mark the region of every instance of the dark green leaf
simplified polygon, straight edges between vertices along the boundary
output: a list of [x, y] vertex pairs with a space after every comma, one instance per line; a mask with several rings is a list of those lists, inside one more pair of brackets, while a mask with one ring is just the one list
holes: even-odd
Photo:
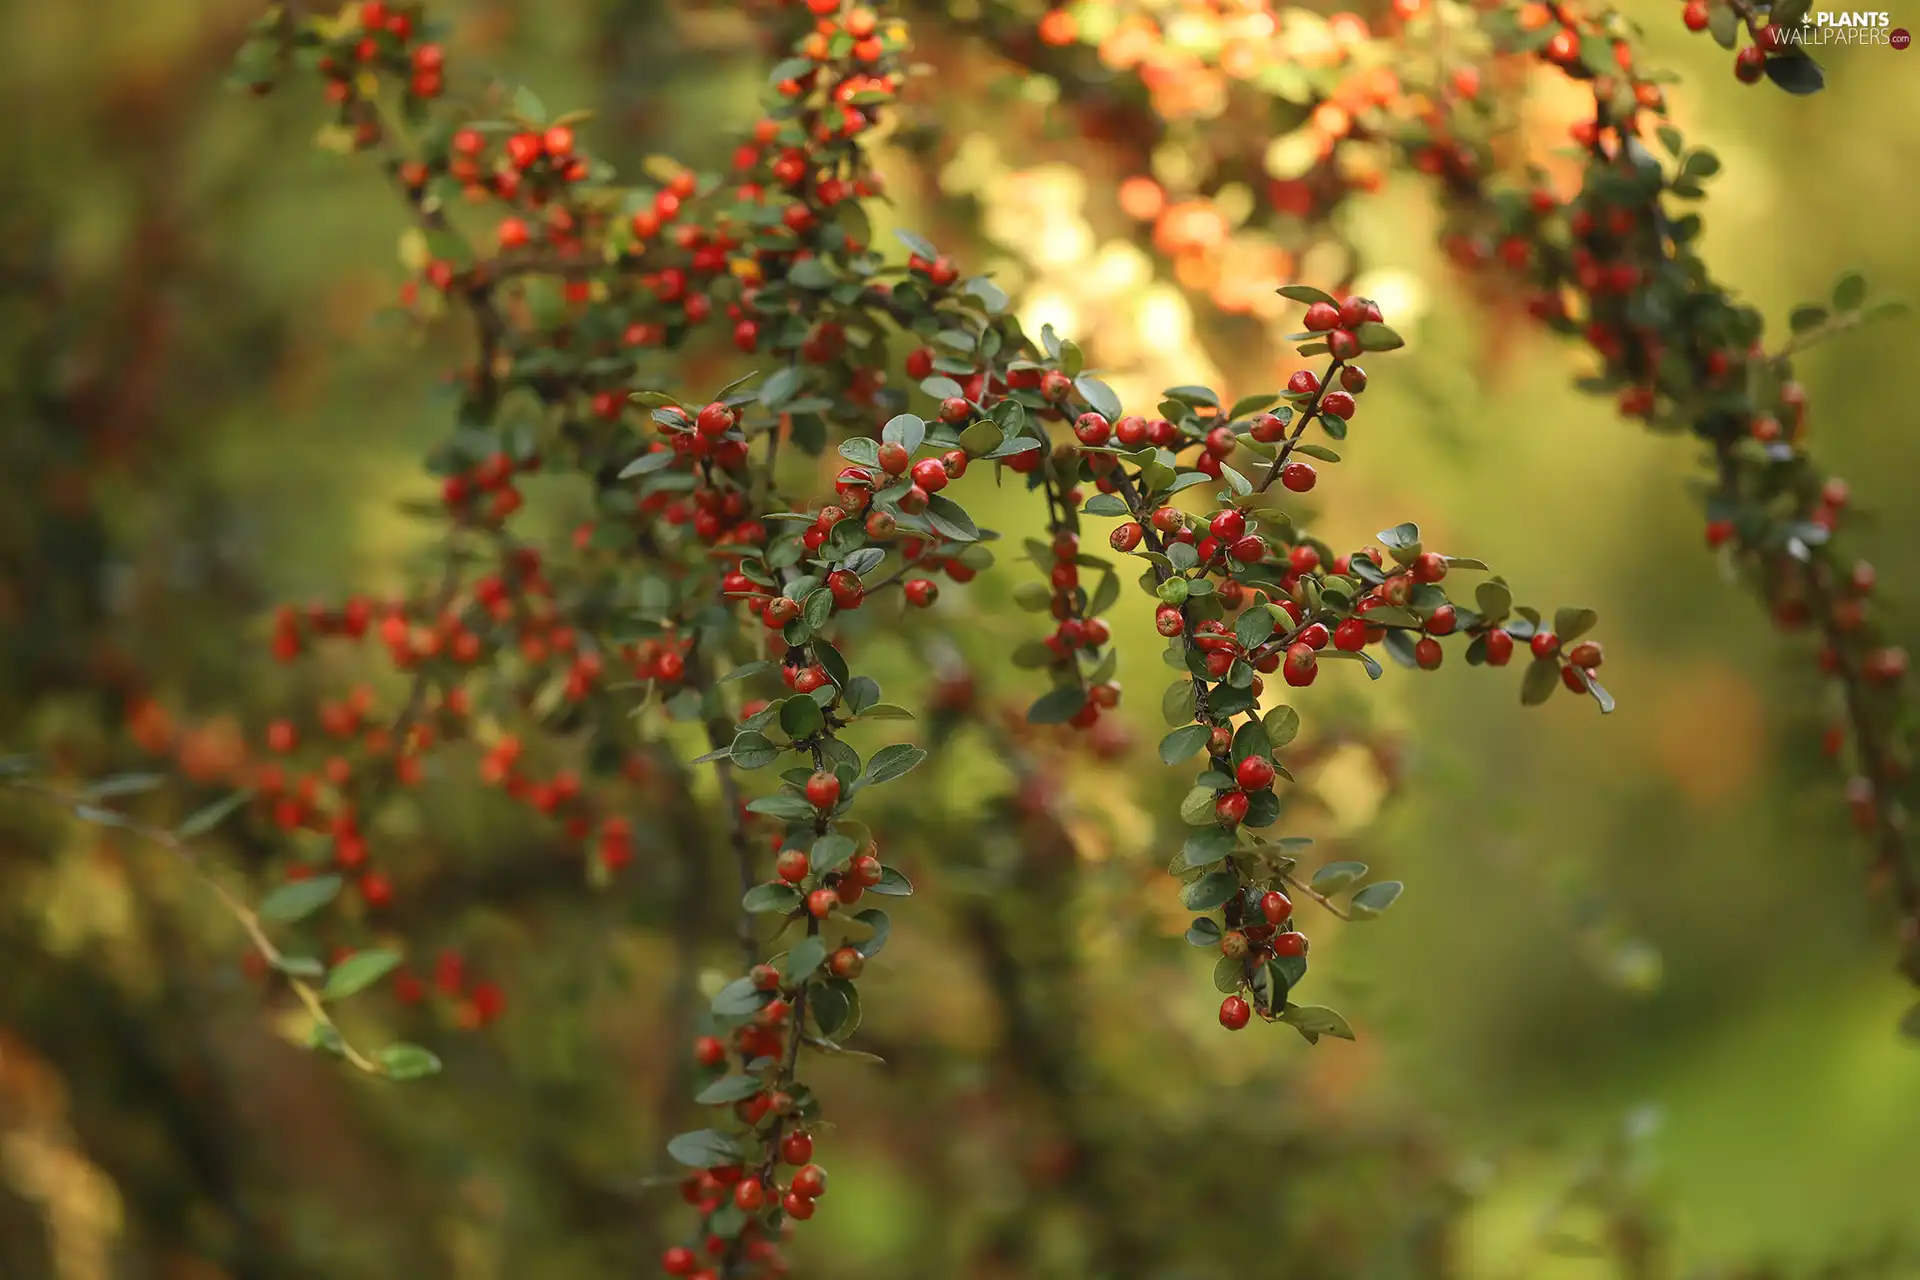
[[1331, 895], [1339, 892], [1367, 874], [1368, 866], [1364, 862], [1352, 861], [1341, 861], [1324, 865], [1315, 872], [1310, 882], [1313, 889], [1323, 894]]
[[913, 890], [910, 882], [905, 875], [893, 867], [883, 867], [882, 880], [869, 888], [869, 892], [885, 896], [910, 896]]
[[767, 1087], [758, 1077], [741, 1074], [721, 1076], [704, 1087], [695, 1095], [694, 1100], [697, 1104], [711, 1106], [723, 1105], [749, 1098], [763, 1091]]
[[1381, 881], [1367, 886], [1354, 894], [1350, 904], [1350, 914], [1354, 920], [1372, 919], [1387, 909], [1402, 893], [1404, 886], [1400, 881]]
[[743, 1158], [743, 1153], [733, 1137], [715, 1130], [707, 1129], [680, 1134], [671, 1139], [667, 1146], [668, 1154], [679, 1163], [695, 1168], [709, 1169], [737, 1163]]
[[1210, 734], [1209, 726], [1197, 724], [1189, 724], [1173, 731], [1164, 737], [1159, 746], [1160, 757], [1164, 763], [1170, 766], [1189, 758], [1207, 744]]
[[876, 785], [897, 779], [910, 771], [927, 758], [927, 752], [920, 747], [908, 744], [892, 744], [875, 753], [867, 768], [867, 780], [870, 785]]
[[877, 908], [868, 908], [853, 914], [852, 919], [867, 926], [872, 932], [872, 937], [852, 945], [865, 957], [871, 958], [882, 950], [890, 934], [891, 922], [886, 912]]
[[1229, 866], [1209, 872], [1183, 890], [1181, 900], [1190, 911], [1208, 911], [1221, 908], [1240, 890], [1240, 874]]

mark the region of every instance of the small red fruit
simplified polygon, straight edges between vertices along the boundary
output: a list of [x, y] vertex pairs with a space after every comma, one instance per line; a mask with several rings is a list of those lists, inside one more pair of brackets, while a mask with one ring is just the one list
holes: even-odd
[[1244, 998], [1234, 995], [1226, 998], [1220, 1007], [1219, 1020], [1222, 1026], [1231, 1031], [1237, 1031], [1247, 1026], [1251, 1016], [1251, 1007]]
[[820, 771], [813, 774], [809, 777], [804, 787], [806, 798], [816, 809], [829, 810], [838, 802], [841, 792], [841, 783], [837, 776], [830, 772]]

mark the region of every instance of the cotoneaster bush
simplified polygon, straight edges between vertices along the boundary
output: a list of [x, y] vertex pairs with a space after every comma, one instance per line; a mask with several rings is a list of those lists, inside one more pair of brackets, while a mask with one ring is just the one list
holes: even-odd
[[[872, 647], [964, 617], [964, 603], [933, 606], [1001, 559], [1033, 564], [1017, 597], [1036, 624], [1007, 662], [1029, 686], [1028, 725], [1064, 727], [1101, 756], [1123, 750], [1106, 715], [1121, 702], [1110, 613], [1149, 607], [1166, 646], [1164, 765], [1194, 770], [1170, 866], [1193, 945], [1212, 953], [1222, 1027], [1284, 1021], [1309, 1041], [1353, 1033], [1337, 1011], [1301, 1001], [1311, 944], [1295, 898], [1355, 921], [1379, 916], [1402, 891], [1354, 861], [1301, 868], [1302, 842], [1279, 832], [1285, 749], [1301, 728], [1281, 690], [1402, 668], [1515, 667], [1524, 702], [1566, 691], [1612, 709], [1591, 610], [1527, 608], [1480, 560], [1427, 546], [1411, 522], [1360, 548], [1329, 546], [1289, 510], [1289, 496], [1317, 492], [1403, 337], [1347, 280], [1278, 286], [1298, 354], [1320, 361], [1268, 394], [1177, 385], [1153, 405], [1124, 405], [1067, 337], [1023, 331], [1004, 292], [911, 233], [877, 244], [869, 208], [885, 195], [870, 150], [896, 104], [920, 91], [901, 18], [836, 0], [760, 9], [774, 48], [762, 117], [721, 172], [660, 162], [633, 184], [596, 159], [572, 117], [467, 74], [422, 6], [368, 1], [325, 13], [275, 6], [240, 56], [244, 84], [313, 93], [329, 113], [324, 139], [383, 171], [415, 232], [400, 303], [421, 326], [453, 317], [468, 337], [445, 438], [430, 458], [442, 565], [416, 592], [279, 610], [268, 647], [286, 665], [359, 644], [400, 677], [386, 700], [367, 682], [264, 723], [231, 793], [168, 830], [106, 805], [156, 780], [111, 778], [76, 795], [9, 771], [77, 812], [176, 850], [237, 815], [285, 839], [281, 879], [253, 906], [229, 899], [255, 950], [312, 1017], [313, 1043], [369, 1074], [404, 1080], [439, 1069], [424, 1046], [349, 1044], [327, 1006], [387, 980], [401, 1004], [455, 998], [474, 1027], [495, 1019], [512, 993], [448, 951], [427, 972], [386, 947], [317, 956], [286, 940], [344, 896], [373, 921], [405, 904], [405, 849], [374, 838], [385, 806], [448, 767], [550, 819], [601, 881], [619, 877], [656, 809], [663, 731], [699, 726], [740, 891], [739, 973], [685, 1034], [712, 1124], [672, 1138], [690, 1225], [660, 1268], [702, 1280], [782, 1273], [781, 1239], [827, 1196], [827, 1099], [806, 1080], [814, 1056], [841, 1054], [861, 1021], [860, 977], [895, 925], [880, 901], [913, 893], [891, 856], [915, 833], [862, 820], [864, 794], [927, 764], [928, 746], [903, 739], [862, 753], [848, 732], [970, 709], [966, 680], [888, 694], [862, 668]], [[1821, 663], [1846, 689], [1855, 810], [1901, 892], [1909, 968], [1920, 978], [1915, 881], [1901, 837], [1905, 751], [1892, 698], [1906, 665], [1867, 616], [1872, 569], [1840, 560], [1833, 538], [1850, 498], [1804, 451], [1806, 403], [1788, 361], [1807, 340], [1874, 314], [1856, 277], [1770, 351], [1758, 316], [1711, 282], [1694, 251], [1699, 215], [1676, 213], [1718, 164], [1663, 124], [1660, 79], [1639, 72], [1617, 17], [1535, 4], [1485, 10], [1406, 3], [1373, 30], [1346, 14], [1311, 55], [1288, 49], [1279, 17], [1259, 6], [1212, 14], [1222, 38], [1168, 50], [1151, 15], [1104, 5], [983, 13], [980, 28], [1069, 88], [1094, 57], [1102, 91], [1154, 121], [1180, 115], [1182, 75], [1306, 131], [1308, 163], [1270, 184], [1261, 216], [1301, 243], [1333, 235], [1325, 215], [1402, 163], [1439, 180], [1451, 259], [1595, 351], [1592, 386], [1653, 427], [1692, 433], [1707, 458], [1707, 539], [1746, 571], [1783, 625], [1818, 628]], [[1506, 137], [1513, 96], [1535, 66], [1591, 84], [1594, 114], [1572, 128], [1585, 160], [1576, 184], [1557, 186]], [[1048, 532], [1014, 553], [967, 511], [967, 492], [990, 482], [1024, 490]], [[524, 496], [536, 484], [589, 495], [594, 516], [556, 544], [522, 532]], [[1810, 58], [1744, 12], [1755, 40], [1738, 64], [1799, 93], [1819, 85]], [[1121, 195], [1195, 282], [1213, 248], [1162, 228], [1169, 193], [1134, 182]], [[748, 372], [720, 388], [658, 386], [648, 370], [722, 343]], [[1420, 53], [1439, 25], [1468, 35], [1442, 59]], [[144, 710], [147, 744], [164, 752], [173, 738]], [[1203, 222], [1206, 191], [1174, 202]]]

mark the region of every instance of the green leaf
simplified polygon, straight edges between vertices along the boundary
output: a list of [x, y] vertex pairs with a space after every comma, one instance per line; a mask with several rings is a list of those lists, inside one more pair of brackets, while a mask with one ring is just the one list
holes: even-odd
[[1086, 513], [1093, 515], [1116, 517], [1129, 515], [1129, 510], [1125, 502], [1116, 494], [1097, 493], [1086, 502], [1083, 509]]
[[1858, 310], [1865, 301], [1867, 286], [1865, 278], [1859, 272], [1849, 272], [1842, 275], [1835, 283], [1831, 297], [1833, 308], [1838, 312], [1844, 313]]
[[790, 914], [801, 905], [804, 896], [796, 886], [780, 881], [772, 881], [755, 885], [742, 896], [742, 909], [756, 914], [767, 913]]
[[960, 447], [971, 457], [982, 457], [988, 455], [1002, 444], [1005, 437], [1000, 427], [990, 420], [982, 419], [967, 427], [959, 436]]
[[876, 703], [858, 712], [856, 718], [864, 720], [910, 720], [915, 718], [914, 713], [907, 709], [894, 704]]
[[1310, 884], [1315, 891], [1328, 895], [1337, 893], [1366, 875], [1369, 868], [1366, 863], [1355, 861], [1341, 861], [1324, 865], [1313, 874]]
[[1420, 544], [1420, 533], [1417, 525], [1407, 521], [1388, 530], [1381, 531], [1377, 536], [1381, 544], [1389, 550], [1404, 549], [1416, 547]]
[[942, 494], [933, 494], [928, 499], [927, 516], [934, 529], [950, 540], [960, 542], [976, 542], [980, 540], [980, 531], [966, 511], [956, 502]]
[[882, 950], [890, 934], [891, 922], [887, 913], [877, 908], [868, 908], [854, 914], [851, 918], [872, 930], [872, 936], [864, 941], [852, 944], [862, 956], [870, 958]]
[[1182, 848], [1178, 865], [1181, 870], [1196, 870], [1212, 866], [1232, 855], [1237, 843], [1237, 833], [1229, 828], [1214, 826], [1204, 828], [1189, 835]]
[[1512, 608], [1512, 595], [1505, 583], [1497, 580], [1492, 580], [1476, 585], [1475, 598], [1478, 610], [1483, 617], [1497, 620], [1507, 617]]
[[346, 998], [365, 989], [397, 968], [401, 961], [399, 954], [388, 949], [371, 949], [353, 954], [330, 971], [321, 994], [323, 999], [334, 1000]]
[[1221, 956], [1216, 962], [1212, 975], [1212, 980], [1216, 990], [1224, 994], [1230, 994], [1240, 989], [1244, 978], [1244, 961]]
[[251, 789], [241, 789], [198, 810], [187, 817], [174, 832], [176, 838], [183, 841], [193, 839], [211, 832], [230, 816], [244, 806], [255, 795]]
[[1219, 820], [1216, 811], [1216, 788], [1196, 784], [1181, 801], [1179, 812], [1183, 822], [1190, 826], [1203, 827], [1215, 825]]
[[1319, 289], [1309, 286], [1296, 284], [1279, 287], [1276, 291], [1279, 295], [1294, 301], [1309, 304], [1320, 302], [1337, 305], [1337, 300], [1331, 295]]
[[810, 593], [803, 602], [802, 616], [809, 629], [816, 631], [825, 626], [832, 616], [834, 609], [834, 602], [831, 592], [824, 588], [819, 588]]
[[1194, 919], [1184, 935], [1186, 940], [1192, 945], [1199, 947], [1217, 946], [1221, 942], [1223, 935], [1220, 925], [1209, 917], [1201, 916]]
[[882, 429], [882, 442], [900, 444], [911, 453], [920, 447], [926, 437], [926, 422], [918, 416], [910, 413], [901, 413], [889, 419]]
[[811, 696], [796, 696], [787, 698], [781, 705], [779, 716], [780, 728], [791, 738], [796, 740], [808, 737], [822, 730], [825, 726], [824, 713], [819, 705]]
[[791, 982], [798, 982], [810, 976], [826, 958], [829, 949], [826, 941], [818, 936], [810, 936], [799, 941], [788, 952], [784, 967], [784, 976]]
[[724, 1105], [751, 1097], [763, 1091], [767, 1087], [758, 1077], [741, 1074], [721, 1076], [696, 1093], [694, 1100], [696, 1104], [711, 1106]]
[[338, 875], [323, 875], [304, 880], [287, 882], [267, 894], [255, 911], [262, 919], [285, 922], [293, 922], [306, 917], [333, 899], [343, 884]]
[[780, 793], [755, 799], [746, 806], [750, 812], [759, 813], [789, 821], [807, 821], [816, 817], [818, 810], [801, 796]]
[[1261, 721], [1272, 750], [1278, 751], [1292, 742], [1299, 732], [1301, 721], [1298, 712], [1289, 706], [1282, 706], [1271, 709]]
[[817, 838], [809, 852], [809, 863], [812, 873], [821, 874], [837, 870], [852, 860], [858, 847], [854, 840], [844, 835], [830, 833]]
[[1820, 67], [1812, 58], [1796, 49], [1771, 54], [1765, 64], [1765, 73], [1774, 84], [1790, 94], [1801, 96], [1813, 94], [1824, 88], [1824, 77]]
[[755, 770], [772, 763], [778, 758], [781, 749], [777, 747], [763, 734], [748, 730], [736, 735], [729, 750], [729, 756], [734, 764], [745, 770]]
[[1538, 705], [1547, 700], [1561, 683], [1559, 663], [1552, 659], [1534, 659], [1528, 666], [1523, 677], [1521, 699], [1523, 705]]
[[1172, 766], [1190, 757], [1206, 745], [1210, 736], [1209, 726], [1197, 724], [1189, 724], [1166, 735], [1159, 745], [1159, 754], [1164, 764]]
[[1036, 700], [1029, 708], [1026, 717], [1028, 722], [1034, 724], [1064, 724], [1086, 706], [1086, 693], [1078, 684], [1056, 687]]
[[1064, 341], [1060, 343], [1057, 356], [1062, 372], [1069, 378], [1077, 378], [1084, 367], [1084, 356], [1077, 344], [1071, 341]]
[[1323, 1035], [1330, 1035], [1351, 1041], [1357, 1039], [1344, 1016], [1331, 1009], [1319, 1006], [1304, 1006], [1288, 1004], [1279, 1016], [1279, 1020], [1295, 1028], [1312, 1045]]
[[1829, 314], [1825, 308], [1809, 305], [1794, 307], [1789, 316], [1789, 326], [1794, 334], [1802, 334], [1818, 329], [1829, 320]]
[[869, 763], [867, 770], [868, 785], [876, 785], [897, 779], [910, 771], [927, 758], [928, 753], [922, 748], [909, 744], [892, 744], [876, 752]]
[[282, 954], [268, 962], [272, 968], [291, 977], [313, 980], [323, 978], [325, 974], [325, 966], [317, 959], [310, 956]]
[[1722, 48], [1731, 51], [1736, 47], [1741, 21], [1739, 16], [1730, 3], [1715, 3], [1710, 10], [1708, 29], [1711, 36]]
[[679, 1163], [695, 1168], [709, 1169], [737, 1163], [743, 1158], [743, 1153], [734, 1138], [717, 1130], [706, 1129], [677, 1135], [667, 1143], [668, 1154]]
[[396, 1081], [408, 1081], [436, 1074], [442, 1070], [442, 1064], [439, 1058], [426, 1048], [415, 1044], [401, 1042], [384, 1046], [375, 1057], [386, 1078]]
[[1404, 339], [1395, 330], [1384, 324], [1376, 322], [1367, 322], [1360, 325], [1354, 332], [1361, 344], [1363, 351], [1370, 353], [1389, 351], [1401, 348], [1405, 345]]
[[1241, 881], [1238, 871], [1230, 867], [1224, 867], [1207, 873], [1183, 890], [1181, 900], [1187, 909], [1199, 912], [1214, 910], [1223, 906], [1239, 892]]
[[1596, 611], [1584, 608], [1560, 608], [1555, 613], [1553, 629], [1562, 644], [1566, 644], [1591, 630], [1598, 623], [1598, 615]]
[[1350, 903], [1350, 914], [1355, 921], [1375, 918], [1393, 904], [1402, 893], [1404, 886], [1400, 881], [1381, 881], [1367, 886], [1355, 894]]
[[1074, 385], [1079, 394], [1092, 408], [1107, 418], [1111, 423], [1122, 415], [1123, 407], [1116, 393], [1102, 381], [1086, 376], [1081, 376], [1075, 379]]
[[541, 126], [547, 123], [546, 109], [540, 99], [527, 86], [519, 86], [514, 90], [511, 108], [513, 115], [530, 125]]
[[868, 892], [885, 896], [897, 896], [902, 897], [911, 896], [913, 891], [911, 883], [903, 873], [892, 867], [883, 867], [882, 879], [876, 884], [870, 887]]
[[756, 1013], [773, 998], [772, 993], [760, 991], [750, 977], [742, 977], [730, 982], [715, 995], [710, 1004], [711, 1011], [716, 1017], [731, 1018], [749, 1016]]
[[143, 793], [153, 790], [165, 782], [165, 776], [157, 773], [128, 773], [100, 779], [82, 790], [80, 795], [90, 800], [96, 800]]
[[1168, 724], [1176, 726], [1192, 722], [1197, 705], [1194, 681], [1190, 678], [1183, 678], [1168, 687], [1163, 694], [1161, 705], [1163, 716]]

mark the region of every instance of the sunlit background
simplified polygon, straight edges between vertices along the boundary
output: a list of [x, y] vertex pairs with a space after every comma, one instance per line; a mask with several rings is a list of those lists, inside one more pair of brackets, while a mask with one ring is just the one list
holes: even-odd
[[[1009, 826], [982, 805], [1011, 786], [993, 742], [965, 733], [877, 825], [919, 884], [869, 982], [863, 1039], [890, 1063], [824, 1066], [835, 1192], [796, 1250], [803, 1274], [867, 1278], [1088, 1276], [1100, 1240], [1156, 1240], [1158, 1276], [1662, 1276], [1766, 1261], [1795, 1275], [1920, 1235], [1920, 1048], [1895, 1032], [1912, 995], [1891, 972], [1892, 939], [1818, 738], [1831, 717], [1806, 638], [1781, 638], [1701, 544], [1694, 445], [1645, 433], [1571, 389], [1584, 355], [1483, 306], [1438, 257], [1429, 187], [1400, 174], [1340, 216], [1407, 351], [1381, 358], [1345, 454], [1315, 491], [1320, 531], [1338, 546], [1415, 519], [1429, 547], [1493, 563], [1528, 601], [1599, 609], [1617, 715], [1568, 698], [1523, 710], [1514, 671], [1335, 672], [1293, 698], [1312, 729], [1343, 731], [1302, 773], [1323, 798], [1289, 827], [1410, 886], [1377, 924], [1314, 919], [1312, 998], [1348, 1013], [1361, 1038], [1309, 1047], [1285, 1027], [1226, 1036], [1164, 867], [1183, 782], [1154, 759], [1164, 673], [1147, 603], [1131, 593], [1114, 614], [1136, 751], [1062, 776], [1083, 877], [1008, 869]], [[311, 146], [319, 113], [299, 91], [254, 101], [220, 83], [252, 8], [229, 0], [71, 0], [0, 8], [8, 128], [1, 140], [0, 747], [52, 751], [82, 776], [134, 765], [122, 709], [137, 690], [197, 723], [215, 773], [227, 715], [252, 725], [301, 687], [265, 660], [270, 604], [402, 585], [430, 531], [398, 506], [430, 491], [417, 463], [447, 412], [434, 387], [457, 334], [416, 344], [377, 322], [401, 278], [403, 216], [369, 167]], [[658, 1147], [676, 1127], [672, 866], [645, 860], [609, 889], [567, 882], [445, 913], [421, 903], [408, 946], [460, 945], [508, 991], [506, 1017], [475, 1033], [452, 1011], [365, 1010], [441, 1051], [447, 1074], [398, 1094], [285, 1047], [235, 962], [240, 941], [178, 870], [8, 803], [0, 846], [0, 1277], [588, 1277], [640, 1274], [684, 1220]], [[884, 152], [896, 219], [997, 275], [1027, 322], [1074, 335], [1130, 403], [1180, 382], [1263, 392], [1286, 377], [1274, 285], [1339, 269], [1240, 231], [1256, 193], [1170, 210], [1165, 192], [1191, 185], [1209, 86], [1165, 107], [1190, 114], [1141, 173], [1061, 120], [1050, 81], [1014, 78], [956, 23], [927, 20], [918, 39], [941, 73], [915, 92], [927, 149]], [[1726, 54], [1681, 28], [1678, 3], [1638, 3], [1649, 61], [1680, 69], [1675, 117], [1726, 162], [1705, 203], [1716, 272], [1775, 319], [1855, 267], [1879, 290], [1920, 298], [1907, 192], [1920, 147], [1920, 53], [1866, 47], [1828, 53], [1829, 91], [1808, 100], [1735, 84]], [[658, 0], [448, 0], [458, 53], [596, 116], [582, 136], [625, 168], [657, 150], [724, 161], [728, 130], [752, 122], [762, 70], [737, 12], [683, 12]], [[1900, 640], [1920, 643], [1920, 456], [1907, 378], [1915, 331], [1899, 322], [1845, 336], [1803, 359], [1816, 452], [1852, 481]], [[992, 692], [1019, 706], [1035, 691], [990, 660], [1037, 632], [1010, 597], [1031, 569], [1009, 559], [938, 610]], [[451, 811], [423, 842], [495, 863], [550, 855], [530, 828]], [[1027, 1017], [1074, 1026], [1072, 1059], [1034, 1070], [991, 958], [1028, 965]], [[1014, 537], [1039, 527], [1031, 502], [980, 481], [967, 499], [979, 520]], [[924, 702], [927, 654], [874, 638], [890, 701]], [[1629, 1216], [1657, 1241], [1645, 1270], [1607, 1233]], [[1563, 128], [1570, 104], [1543, 93], [1529, 104], [1542, 138]], [[1552, 1209], [1597, 1167], [1602, 1211]], [[661, 382], [698, 395], [729, 373], [714, 361]], [[1096, 1138], [1081, 1166], [1063, 1164], [1061, 1129]], [[716, 901], [710, 976], [729, 961]], [[1265, 157], [1272, 175], [1296, 162], [1282, 137]], [[1335, 37], [1301, 14], [1301, 49]]]

